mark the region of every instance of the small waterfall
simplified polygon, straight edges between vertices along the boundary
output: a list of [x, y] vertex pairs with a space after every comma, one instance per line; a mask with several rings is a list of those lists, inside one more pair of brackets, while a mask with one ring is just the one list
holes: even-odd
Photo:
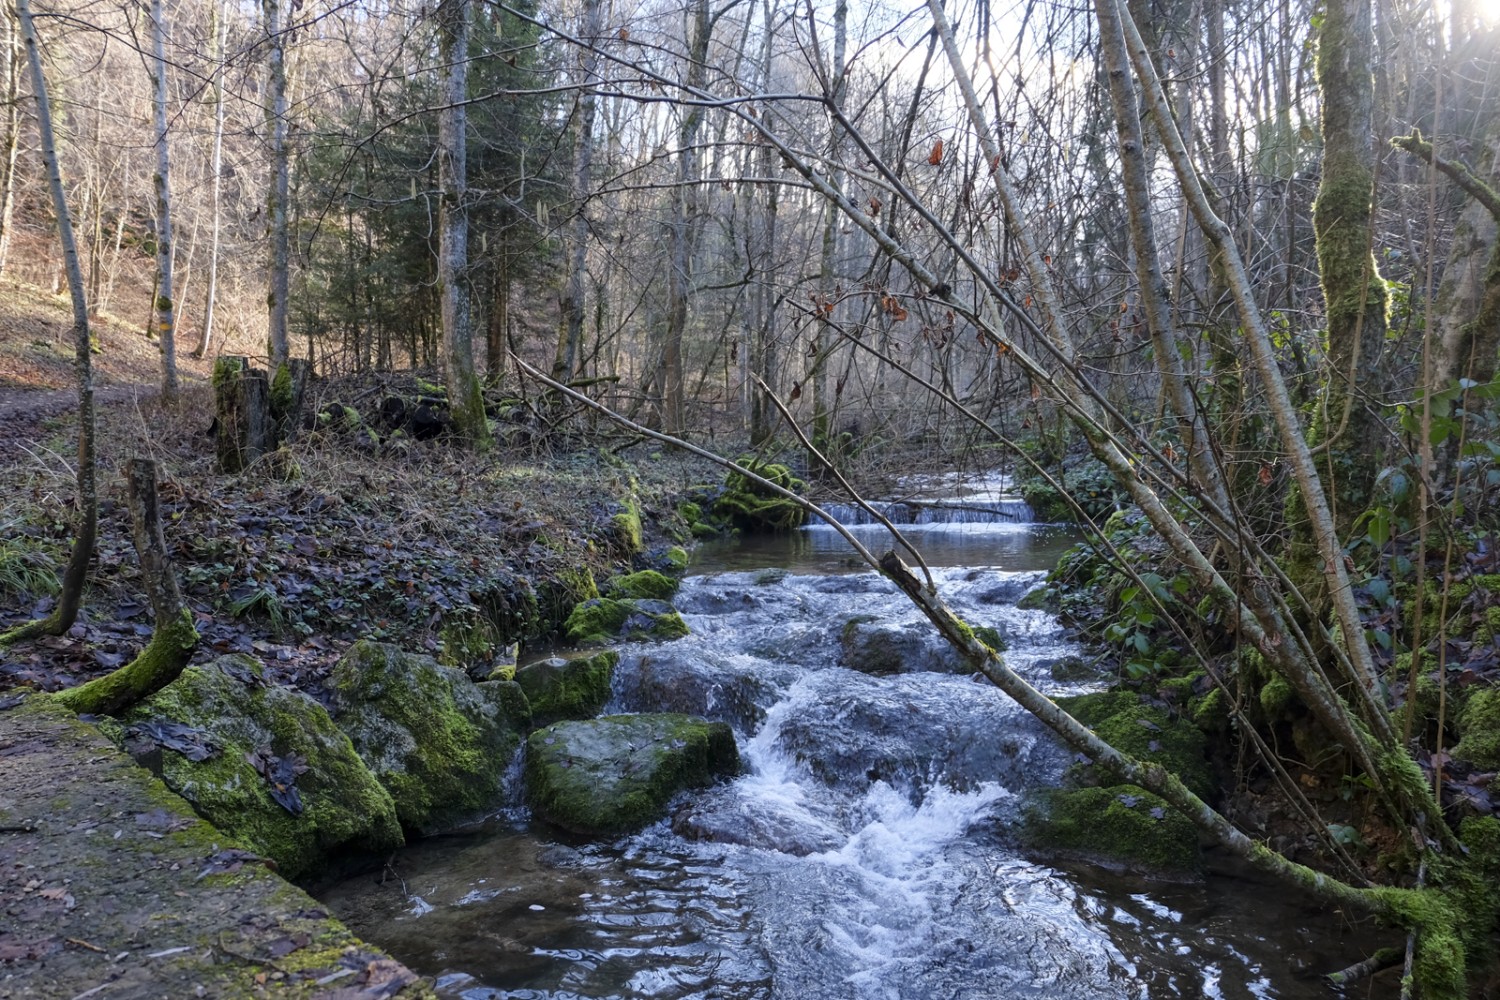
[[[980, 524], [1019, 524], [1033, 522], [1034, 514], [1024, 500], [1018, 497], [1002, 495], [967, 499], [867, 501], [868, 505], [895, 525]], [[822, 504], [823, 509], [845, 526], [860, 526], [878, 523], [867, 508], [845, 503]]]

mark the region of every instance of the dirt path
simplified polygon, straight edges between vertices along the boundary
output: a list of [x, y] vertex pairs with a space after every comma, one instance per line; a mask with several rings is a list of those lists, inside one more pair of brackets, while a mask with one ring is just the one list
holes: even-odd
[[333, 1000], [432, 997], [428, 988], [403, 966], [360, 941], [316, 903], [193, 814], [185, 803], [88, 725], [32, 695], [19, 707], [0, 711], [0, 998], [167, 998], [300, 997]]

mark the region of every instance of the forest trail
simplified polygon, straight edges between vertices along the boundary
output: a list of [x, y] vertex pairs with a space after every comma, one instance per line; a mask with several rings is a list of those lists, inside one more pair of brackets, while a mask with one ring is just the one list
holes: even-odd
[[432, 996], [414, 974], [382, 952], [364, 945], [317, 903], [195, 815], [183, 801], [91, 727], [34, 696], [0, 701], [0, 998], [306, 997], [310, 1000], [373, 1000]]

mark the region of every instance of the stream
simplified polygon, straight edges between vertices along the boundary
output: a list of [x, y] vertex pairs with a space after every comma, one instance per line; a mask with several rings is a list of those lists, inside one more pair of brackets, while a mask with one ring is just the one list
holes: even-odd
[[[401, 852], [388, 871], [335, 884], [321, 897], [355, 932], [438, 982], [440, 996], [469, 1000], [606, 998], [872, 1000], [959, 998], [1325, 998], [1331, 994], [1315, 976], [1364, 957], [1356, 931], [1276, 885], [1223, 869], [1195, 881], [1167, 881], [1027, 858], [1014, 837], [1028, 791], [1056, 785], [1072, 755], [996, 689], [957, 671], [957, 659], [892, 585], [854, 563], [845, 543], [824, 526], [778, 538], [700, 548], [676, 601], [693, 634], [671, 644], [622, 646], [611, 712], [688, 711], [733, 724], [747, 773], [682, 803], [670, 819], [616, 842], [589, 843], [532, 823], [516, 804], [475, 832], [421, 842]], [[1075, 539], [1062, 530], [1024, 523], [1024, 507], [1000, 510], [906, 509], [944, 598], [971, 624], [995, 626], [1009, 641], [1008, 664], [1052, 694], [1088, 689], [1052, 679], [1051, 667], [1079, 650], [1052, 616], [1014, 606]], [[899, 666], [905, 672], [875, 676], [852, 667]], [[884, 547], [880, 528], [861, 527], [872, 545]]]

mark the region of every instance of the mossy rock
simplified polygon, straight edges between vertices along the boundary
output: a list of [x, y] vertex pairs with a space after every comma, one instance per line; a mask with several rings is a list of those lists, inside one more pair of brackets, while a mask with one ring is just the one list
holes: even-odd
[[1206, 799], [1214, 795], [1217, 785], [1206, 758], [1207, 741], [1203, 732], [1191, 723], [1170, 717], [1165, 711], [1144, 703], [1131, 691], [1115, 690], [1100, 693], [1058, 699], [1058, 704], [1118, 750], [1143, 762], [1160, 764], [1173, 772], [1197, 795]]
[[[716, 517], [728, 521], [741, 530], [749, 533], [790, 531], [801, 527], [806, 517], [805, 511], [796, 502], [768, 490], [741, 472], [732, 472], [726, 479], [723, 493], [714, 501], [713, 512]], [[760, 462], [751, 455], [737, 460], [744, 469], [792, 493], [800, 493], [805, 485], [786, 465]], [[699, 535], [696, 523], [693, 527], [694, 534]]]
[[425, 835], [444, 831], [493, 807], [499, 799], [501, 778], [525, 732], [529, 730], [530, 709], [518, 684], [504, 681], [474, 682], [463, 671], [443, 666], [429, 656], [408, 653], [388, 645], [363, 640], [354, 644], [334, 668], [331, 683], [338, 723], [349, 735], [355, 749], [393, 798], [402, 826]]
[[619, 641], [668, 641], [686, 636], [690, 630], [679, 614], [666, 602], [654, 600], [606, 598], [588, 600], [574, 608], [564, 627], [569, 640], [580, 646], [597, 646]]
[[1169, 808], [1162, 799], [1134, 785], [1121, 784], [1108, 787], [1090, 787], [1049, 792], [1031, 809], [1025, 834], [1032, 848], [1080, 854], [1093, 859], [1107, 859], [1161, 871], [1195, 870], [1201, 861], [1196, 830], [1189, 820]]
[[597, 715], [609, 701], [614, 668], [619, 660], [619, 654], [613, 651], [604, 651], [585, 658], [568, 659], [554, 658], [528, 664], [517, 671], [516, 680], [530, 703], [534, 726], [541, 727], [558, 721], [591, 719]]
[[617, 835], [637, 830], [665, 816], [670, 799], [684, 789], [703, 787], [739, 771], [739, 756], [729, 725], [680, 714], [610, 716], [588, 721], [563, 722], [534, 732], [528, 741], [525, 768], [528, 799], [538, 818], [584, 835]]
[[559, 570], [539, 584], [537, 602], [540, 621], [540, 632], [564, 632], [568, 618], [579, 604], [599, 597], [600, 593], [590, 567], [580, 565]]
[[[219, 751], [199, 762], [169, 748], [151, 755], [160, 762], [162, 780], [208, 821], [231, 836], [242, 839], [276, 861], [281, 873], [291, 879], [313, 874], [336, 852], [388, 853], [404, 843], [395, 804], [322, 705], [298, 691], [264, 682], [259, 663], [246, 656], [227, 656], [206, 665], [186, 668], [177, 680], [129, 712], [124, 721], [128, 727], [155, 722], [179, 723], [201, 732]], [[294, 775], [295, 798], [282, 791], [282, 799], [301, 802], [298, 815], [274, 800], [270, 781], [249, 761], [257, 753], [290, 762], [299, 757], [307, 769]]]
[[660, 572], [648, 569], [612, 578], [605, 585], [604, 592], [606, 596], [618, 599], [623, 598], [669, 601], [678, 589], [678, 582]]
[[1474, 691], [1458, 716], [1458, 730], [1462, 736], [1452, 751], [1454, 756], [1471, 763], [1481, 770], [1489, 771], [1500, 770], [1500, 688], [1490, 687]]
[[641, 517], [636, 503], [632, 500], [626, 500], [621, 511], [613, 515], [610, 522], [611, 539], [616, 548], [627, 558], [632, 558], [644, 552], [643, 531]]

